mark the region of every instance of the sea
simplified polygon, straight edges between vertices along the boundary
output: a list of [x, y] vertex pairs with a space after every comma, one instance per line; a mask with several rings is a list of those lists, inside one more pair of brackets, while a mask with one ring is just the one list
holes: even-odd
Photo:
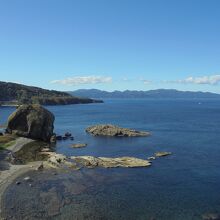
[[[136, 168], [84, 168], [79, 170], [65, 171], [38, 171], [27, 174], [31, 177], [32, 183], [13, 184], [6, 190], [3, 201], [3, 214], [6, 219], [45, 219], [66, 220], [71, 219], [82, 220], [86, 219], [90, 220], [188, 220], [207, 219], [208, 215], [215, 215], [220, 214], [220, 100], [197, 99], [183, 100], [131, 99], [107, 99], [102, 103], [55, 106], [44, 106], [55, 114], [55, 132], [62, 135], [66, 132], [71, 132], [74, 137], [74, 141], [69, 140], [57, 142], [55, 151], [69, 156], [76, 155], [85, 155], [111, 157], [129, 156], [146, 159], [159, 151], [165, 151], [172, 152], [172, 155], [155, 159], [150, 167]], [[98, 124], [111, 124], [143, 131], [149, 131], [152, 135], [148, 137], [93, 137], [85, 132], [86, 127]], [[0, 107], [0, 124], [4, 124], [9, 116], [15, 109], [11, 107]], [[88, 147], [75, 149], [70, 146], [74, 143], [86, 143]]]

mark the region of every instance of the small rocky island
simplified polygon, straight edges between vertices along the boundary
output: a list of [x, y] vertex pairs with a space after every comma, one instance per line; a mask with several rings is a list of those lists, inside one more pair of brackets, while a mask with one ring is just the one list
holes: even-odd
[[86, 131], [87, 132], [94, 136], [110, 136], [127, 137], [138, 137], [149, 136], [150, 134], [149, 132], [133, 130], [133, 129], [124, 128], [109, 124], [105, 125], [95, 125], [87, 128]]

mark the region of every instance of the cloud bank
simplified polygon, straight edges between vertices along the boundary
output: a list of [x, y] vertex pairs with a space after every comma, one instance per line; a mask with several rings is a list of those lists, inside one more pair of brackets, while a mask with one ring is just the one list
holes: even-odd
[[182, 80], [171, 81], [175, 83], [192, 84], [204, 84], [215, 85], [219, 83], [220, 81], [220, 75], [213, 75], [209, 76], [205, 76], [197, 77], [192, 77], [192, 76]]
[[111, 83], [112, 81], [112, 77], [96, 76], [78, 76], [74, 77], [70, 77], [65, 79], [59, 80], [54, 80], [50, 82], [53, 84], [57, 84], [73, 86], [85, 84], [96, 84], [107, 83]]

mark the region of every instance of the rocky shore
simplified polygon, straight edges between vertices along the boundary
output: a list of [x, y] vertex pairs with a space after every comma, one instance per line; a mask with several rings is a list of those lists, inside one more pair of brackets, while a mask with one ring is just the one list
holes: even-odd
[[[64, 156], [66, 155], [56, 153], [52, 147], [55, 142], [60, 140], [63, 141], [68, 139], [73, 141], [74, 139], [71, 133], [67, 132], [62, 136], [54, 134], [54, 122], [55, 118], [53, 114], [43, 107], [39, 105], [24, 105], [19, 107], [9, 117], [5, 134], [0, 134], [0, 160], [0, 200], [5, 189], [19, 176], [29, 171], [34, 170], [50, 169], [53, 168], [65, 171], [70, 170], [78, 170], [82, 168], [94, 168], [98, 167], [105, 168], [120, 168], [150, 167], [153, 160], [159, 157], [170, 155], [170, 152], [158, 152], [153, 156], [142, 158], [142, 159], [130, 156], [114, 157], [75, 156]], [[94, 136], [138, 137], [150, 136], [150, 132], [132, 130], [134, 129], [123, 128], [113, 125], [98, 125], [87, 128], [86, 131]], [[86, 147], [88, 144], [76, 143], [71, 145], [74, 148], [79, 148]]]

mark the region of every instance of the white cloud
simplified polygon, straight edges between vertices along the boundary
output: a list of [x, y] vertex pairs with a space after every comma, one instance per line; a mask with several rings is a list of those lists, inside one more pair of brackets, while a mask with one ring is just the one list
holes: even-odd
[[58, 84], [74, 86], [84, 84], [94, 84], [107, 83], [111, 83], [112, 81], [112, 77], [96, 76], [92, 75], [94, 76], [81, 76], [71, 77], [61, 80], [54, 80], [50, 82], [53, 84]]
[[152, 81], [142, 78], [138, 79], [141, 81], [146, 85], [150, 84]]
[[209, 76], [205, 76], [197, 77], [192, 77], [192, 76], [185, 79], [173, 81], [169, 81], [172, 82], [176, 83], [191, 84], [204, 84], [215, 85], [219, 83], [220, 83], [220, 75], [213, 75]]

